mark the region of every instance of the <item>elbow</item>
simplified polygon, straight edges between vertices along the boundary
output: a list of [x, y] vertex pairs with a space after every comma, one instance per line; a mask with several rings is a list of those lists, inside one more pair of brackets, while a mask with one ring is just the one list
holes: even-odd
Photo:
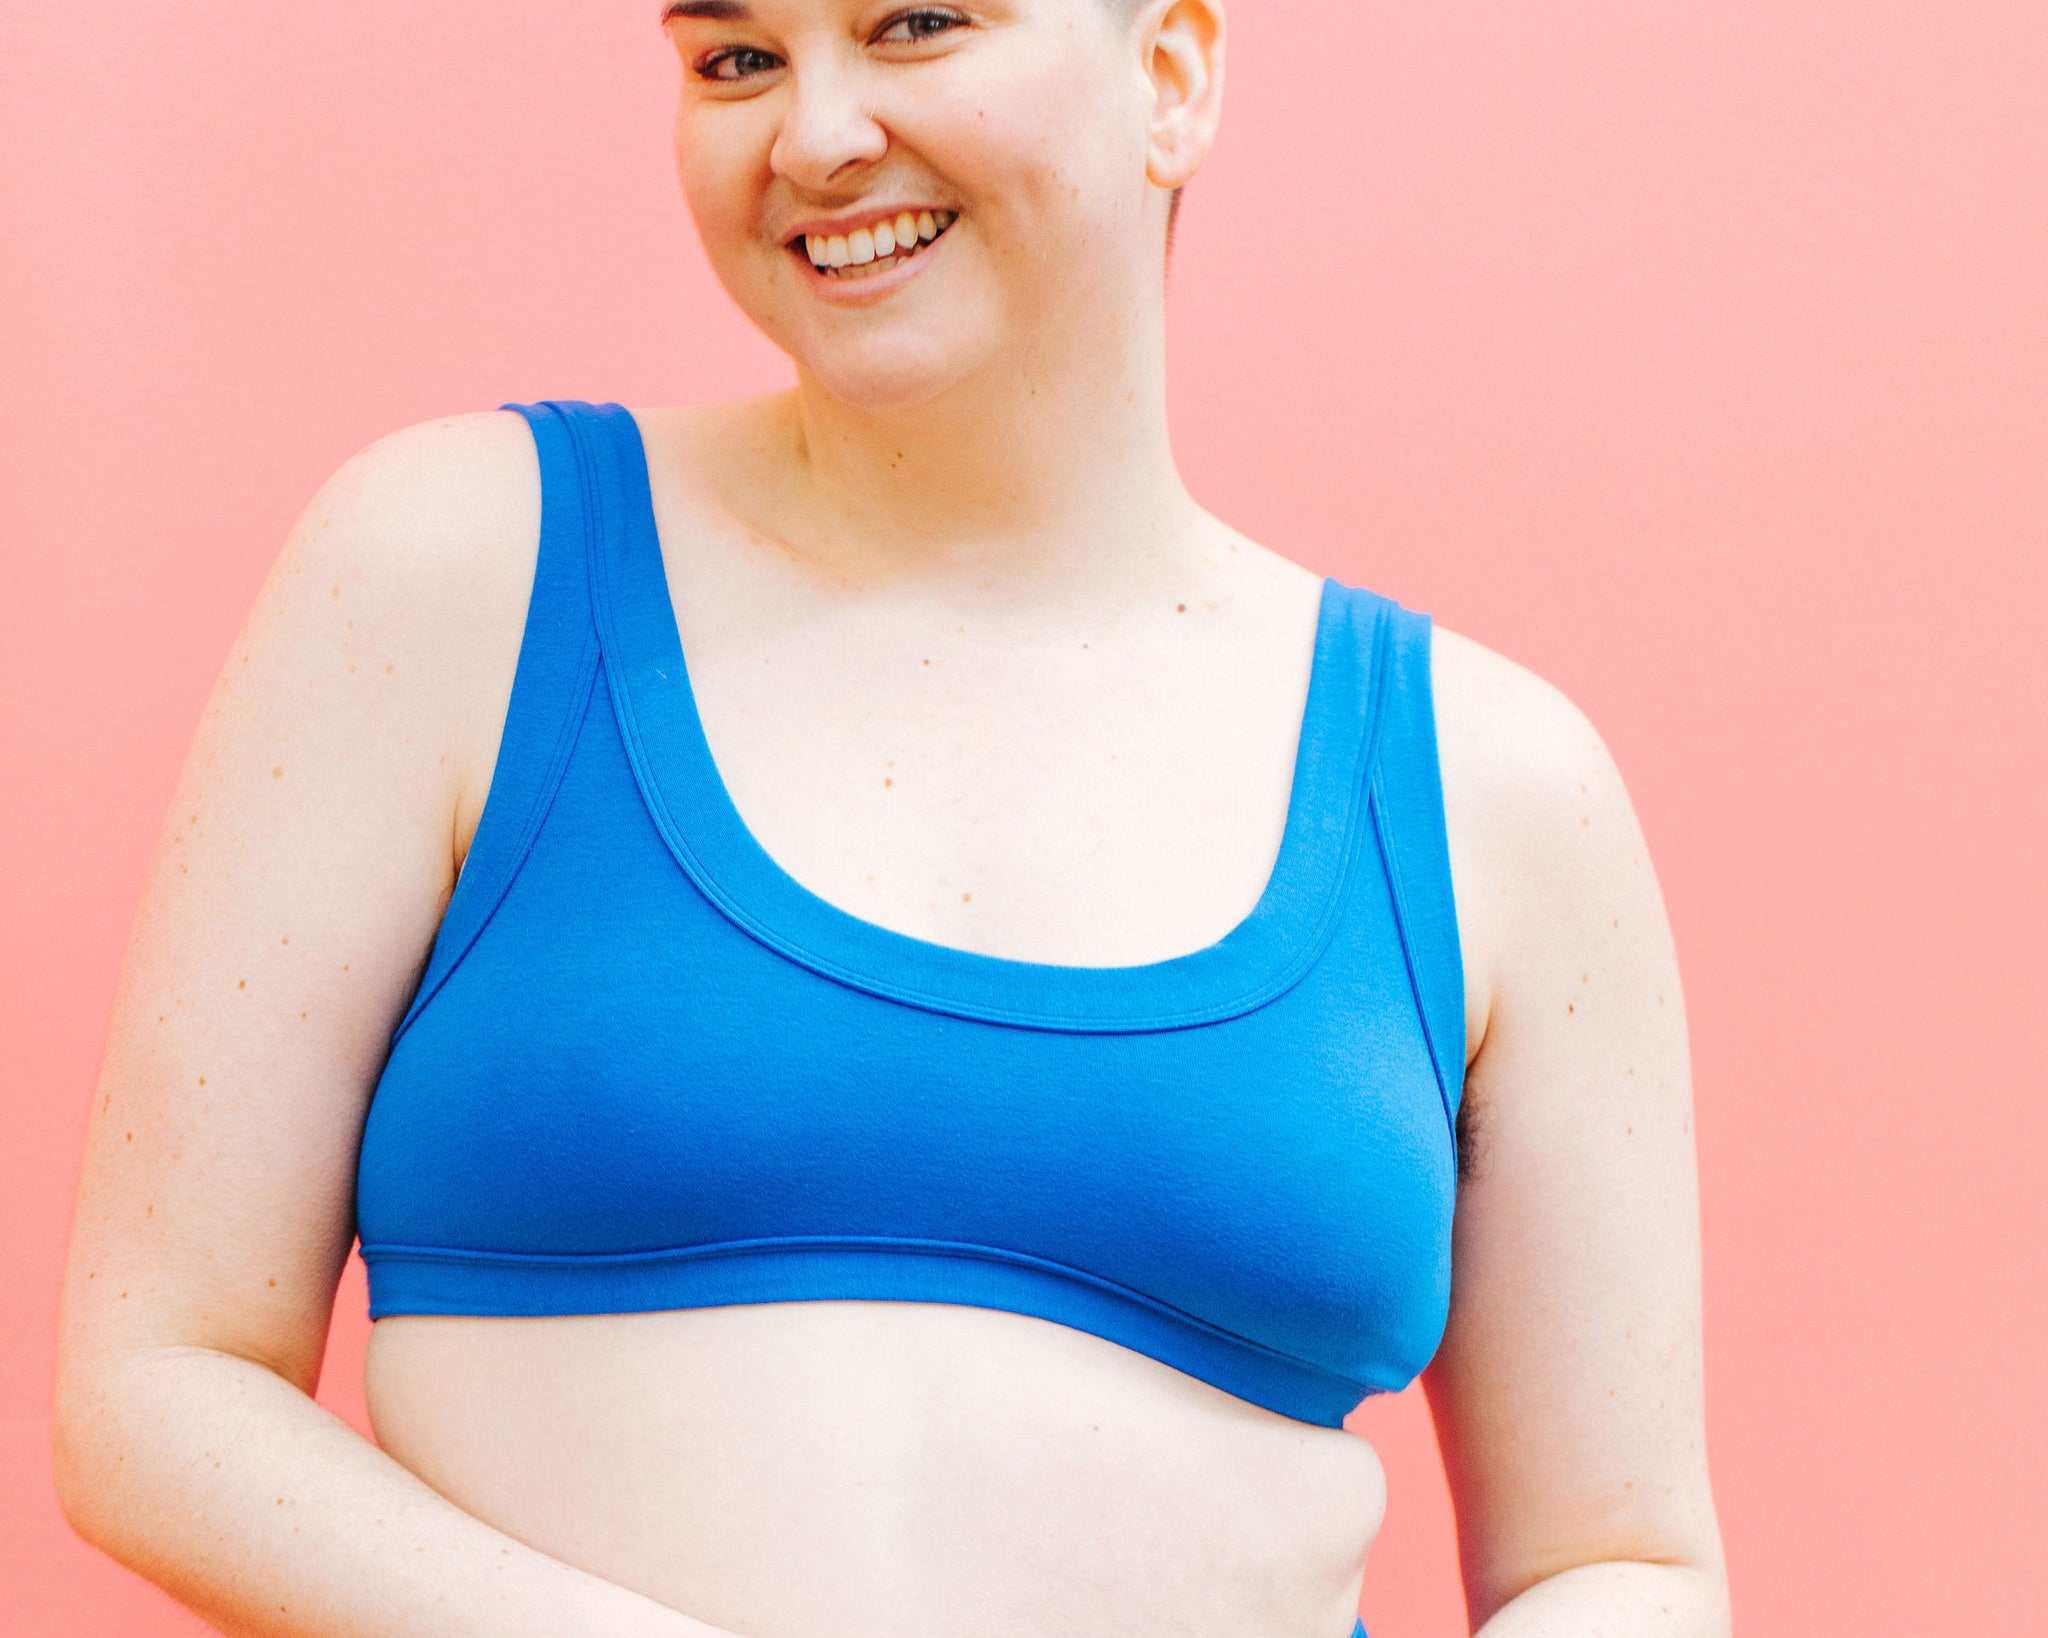
[[81, 1448], [73, 1431], [60, 1420], [52, 1423], [51, 1471], [58, 1508], [74, 1533], [92, 1545], [101, 1545], [101, 1505], [107, 1487], [90, 1452]]
[[105, 1548], [122, 1467], [126, 1465], [110, 1426], [115, 1421], [106, 1387], [83, 1379], [79, 1369], [60, 1369], [52, 1404], [50, 1458], [55, 1497], [64, 1518], [76, 1534], [94, 1546]]
[[59, 1509], [74, 1532], [88, 1543], [127, 1563], [123, 1542], [133, 1536], [139, 1493], [153, 1467], [148, 1444], [177, 1415], [170, 1401], [176, 1385], [158, 1374], [135, 1368], [145, 1357], [98, 1350], [60, 1351], [51, 1402], [50, 1472]]

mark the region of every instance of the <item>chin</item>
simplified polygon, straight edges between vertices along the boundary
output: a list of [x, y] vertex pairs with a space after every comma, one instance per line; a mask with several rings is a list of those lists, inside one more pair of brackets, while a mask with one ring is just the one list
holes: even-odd
[[826, 347], [800, 359], [801, 367], [823, 391], [854, 407], [876, 413], [916, 408], [935, 399], [968, 375], [981, 360], [961, 357], [942, 347], [907, 347], [879, 338], [873, 347]]

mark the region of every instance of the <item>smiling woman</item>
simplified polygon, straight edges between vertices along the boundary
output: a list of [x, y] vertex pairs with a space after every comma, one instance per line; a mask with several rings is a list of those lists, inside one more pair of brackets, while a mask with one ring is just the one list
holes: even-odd
[[[59, 1377], [59, 1486], [79, 1530], [229, 1631], [285, 1634], [1018, 1635], [1022, 1638], [1356, 1638], [1361, 1580], [1387, 1501], [1378, 1457], [1344, 1423], [1364, 1398], [1425, 1381], [1456, 1493], [1470, 1607], [1488, 1635], [1724, 1633], [1727, 1597], [1700, 1433], [1697, 1249], [1684, 1023], [1664, 910], [1621, 779], [1585, 718], [1541, 680], [1378, 593], [1302, 567], [1203, 511], [1179, 479], [1166, 420], [1163, 263], [1175, 201], [1216, 137], [1224, 72], [1221, 0], [1028, 0], [908, 8], [856, 0], [682, 0], [662, 13], [680, 68], [676, 172], [716, 276], [796, 367], [790, 391], [690, 408], [527, 402], [396, 431], [340, 468], [289, 537], [194, 746], [131, 950], [79, 1203]], [[357, 1233], [371, 1277], [370, 1446], [309, 1399], [339, 1269]]]

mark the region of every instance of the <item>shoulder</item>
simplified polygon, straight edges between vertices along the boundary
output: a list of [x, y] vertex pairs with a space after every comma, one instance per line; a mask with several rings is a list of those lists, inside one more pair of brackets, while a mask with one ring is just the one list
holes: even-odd
[[1467, 966], [1469, 1052], [1476, 1052], [1495, 1002], [1533, 960], [1531, 934], [1595, 916], [1650, 872], [1643, 839], [1622, 774], [1603, 736], [1579, 704], [1546, 678], [1474, 640], [1436, 624], [1431, 643], [1432, 689], [1446, 820], [1461, 939]]
[[414, 738], [444, 746], [448, 801], [459, 863], [487, 787], [511, 691], [538, 554], [541, 506], [539, 461], [531, 432], [518, 412], [484, 409], [404, 425], [359, 448], [338, 465], [305, 506], [280, 555], [272, 580], [309, 589], [345, 615], [351, 649], [377, 659]]
[[530, 431], [516, 412], [492, 410], [465, 413], [410, 424], [382, 435], [345, 458], [321, 486], [300, 517], [288, 549], [307, 557], [352, 560], [365, 571], [380, 570], [388, 580], [415, 577], [429, 584], [435, 577], [474, 568], [499, 556], [506, 538], [538, 524], [538, 473]]
[[1471, 817], [1501, 829], [1504, 838], [1582, 812], [1585, 798], [1612, 797], [1619, 776], [1606, 743], [1584, 710], [1555, 684], [1483, 644], [1439, 625], [1433, 625], [1431, 651], [1432, 688], [1440, 748], [1447, 782], [1455, 778]]

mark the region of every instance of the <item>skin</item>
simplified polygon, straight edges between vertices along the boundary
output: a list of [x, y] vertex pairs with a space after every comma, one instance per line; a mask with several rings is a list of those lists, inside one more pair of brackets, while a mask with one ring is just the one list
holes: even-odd
[[[510, 692], [540, 522], [537, 467], [523, 422], [497, 411], [404, 428], [351, 458], [316, 495], [285, 544], [216, 685], [165, 821], [126, 961], [91, 1120], [64, 1297], [55, 1422], [58, 1493], [77, 1530], [230, 1633], [403, 1634], [960, 1633], [1344, 1637], [1387, 1497], [1366, 1441], [1274, 1415], [1100, 1338], [1028, 1317], [947, 1305], [834, 1302], [524, 1320], [391, 1316], [375, 1326], [367, 1377], [376, 1446], [312, 1402], [336, 1283], [351, 1246], [354, 1156], [368, 1102], [482, 811]], [[1009, 0], [912, 39], [897, 8], [840, 0], [759, 0], [748, 18], [676, 18], [678, 176], [718, 278], [797, 367], [792, 392], [697, 409], [640, 409], [670, 586], [712, 752], [748, 828], [798, 882], [860, 917], [939, 943], [1044, 962], [1132, 965], [1208, 945], [1251, 910], [1278, 853], [1319, 578], [1200, 510], [1173, 469], [1165, 418], [1161, 257], [1170, 194], [1200, 167], [1220, 116], [1223, 24], [1216, 0]], [[1472, 1620], [1489, 1638], [1727, 1632], [1726, 1578], [1703, 1450], [1696, 1189], [1683, 999], [1658, 886], [1620, 775], [1585, 716], [1539, 677], [1439, 626], [1434, 685], [1467, 1003], [1473, 1170], [1459, 1192], [1450, 1325], [1424, 1380], [1447, 1457]], [[874, 301], [828, 301], [784, 245], [797, 221], [879, 199], [961, 211], [918, 274]]]

